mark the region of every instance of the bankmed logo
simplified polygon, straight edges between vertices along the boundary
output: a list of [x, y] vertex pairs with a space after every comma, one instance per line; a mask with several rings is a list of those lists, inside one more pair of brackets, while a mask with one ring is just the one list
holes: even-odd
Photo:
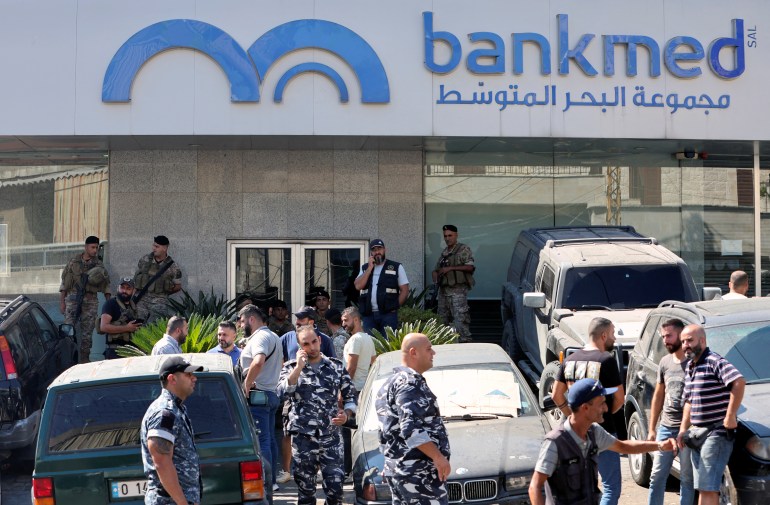
[[[145, 27], [127, 40], [114, 55], [105, 73], [102, 90], [102, 101], [108, 103], [123, 103], [131, 101], [131, 88], [136, 75], [147, 61], [165, 51], [173, 49], [192, 49], [207, 55], [217, 63], [229, 81], [232, 102], [259, 102], [261, 85], [273, 64], [291, 52], [307, 49], [323, 49], [335, 55], [348, 65], [356, 76], [360, 86], [362, 103], [388, 103], [390, 99], [388, 78], [382, 63], [373, 48], [360, 36], [346, 27], [329, 21], [308, 19], [292, 21], [275, 27], [257, 39], [246, 51], [229, 35], [218, 27], [201, 21], [188, 19], [172, 19]], [[318, 62], [305, 62], [290, 68], [278, 80], [273, 96], [275, 102], [282, 102], [285, 88], [293, 78], [305, 73], [315, 73], [325, 76], [336, 86], [342, 103], [349, 102], [348, 88], [339, 73], [329, 66]]]

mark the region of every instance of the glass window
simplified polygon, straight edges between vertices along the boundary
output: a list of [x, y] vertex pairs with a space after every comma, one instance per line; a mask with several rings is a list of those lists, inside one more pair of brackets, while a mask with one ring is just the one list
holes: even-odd
[[27, 353], [27, 348], [22, 331], [17, 324], [13, 324], [6, 329], [5, 336], [8, 342], [17, 373], [20, 375], [24, 373], [30, 365]]
[[19, 320], [19, 327], [22, 333], [28, 356], [31, 364], [37, 363], [43, 356], [45, 352], [36, 323], [30, 313], [25, 313]]
[[770, 339], [770, 323], [765, 321], [706, 328], [709, 349], [724, 357], [739, 370], [748, 382], [755, 381], [770, 381], [770, 348], [767, 344]]
[[[139, 446], [141, 421], [148, 407], [160, 394], [161, 385], [158, 380], [127, 383], [118, 383], [58, 391], [48, 436], [48, 450], [52, 453]], [[225, 440], [240, 436], [241, 430], [227, 386], [221, 378], [200, 378], [196, 384], [196, 392], [185, 401], [196, 436], [196, 441], [209, 440]]]
[[554, 282], [555, 278], [554, 272], [546, 265], [543, 270], [540, 288], [540, 291], [544, 293], [547, 300], [551, 301], [552, 299]]
[[46, 347], [50, 346], [56, 339], [58, 334], [58, 329], [53, 325], [48, 317], [38, 307], [33, 307], [30, 312], [34, 318], [40, 331], [40, 335], [43, 342]]

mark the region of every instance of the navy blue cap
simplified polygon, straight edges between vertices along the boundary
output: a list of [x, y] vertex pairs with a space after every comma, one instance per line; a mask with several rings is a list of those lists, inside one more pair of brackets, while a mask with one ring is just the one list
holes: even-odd
[[590, 401], [596, 397], [610, 395], [617, 391], [618, 387], [608, 388], [604, 388], [599, 380], [588, 378], [577, 380], [569, 389], [568, 394], [568, 402], [571, 409], [574, 410], [581, 405]]
[[370, 241], [369, 246], [370, 250], [371, 249], [375, 247], [383, 247], [384, 249], [385, 245], [384, 243], [381, 239], [377, 238], [379, 239], [374, 239]]

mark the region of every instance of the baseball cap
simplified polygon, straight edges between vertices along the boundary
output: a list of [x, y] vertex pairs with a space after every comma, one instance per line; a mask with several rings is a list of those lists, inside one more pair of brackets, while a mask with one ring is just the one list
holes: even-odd
[[316, 322], [317, 316], [316, 310], [312, 307], [306, 305], [301, 307], [298, 311], [293, 314], [300, 319], [309, 318]]
[[576, 381], [569, 389], [568, 394], [568, 401], [570, 408], [574, 410], [581, 405], [590, 401], [596, 397], [610, 395], [617, 391], [618, 387], [604, 388], [599, 380], [588, 378]]
[[119, 285], [130, 285], [131, 287], [135, 287], [135, 282], [132, 276], [125, 276], [127, 277], [122, 277], [120, 280]]
[[194, 366], [180, 356], [173, 356], [166, 359], [162, 364], [160, 368], [159, 375], [160, 379], [165, 379], [168, 375], [179, 372], [195, 372], [208, 371], [204, 366]]
[[381, 239], [377, 238], [379, 239], [374, 239], [370, 241], [369, 246], [370, 250], [371, 249], [375, 247], [383, 247], [384, 249], [385, 245], [384, 243]]

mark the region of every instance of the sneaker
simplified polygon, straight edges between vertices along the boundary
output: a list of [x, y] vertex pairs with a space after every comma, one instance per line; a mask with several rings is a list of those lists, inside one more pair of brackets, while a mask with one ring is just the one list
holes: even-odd
[[291, 480], [292, 479], [292, 475], [290, 473], [283, 470], [280, 470], [276, 475], [275, 480], [277, 483], [281, 483], [282, 484], [287, 482]]
[[280, 486], [276, 483], [274, 483], [273, 485], [273, 489], [274, 493], [275, 491], [279, 491], [280, 490]]

